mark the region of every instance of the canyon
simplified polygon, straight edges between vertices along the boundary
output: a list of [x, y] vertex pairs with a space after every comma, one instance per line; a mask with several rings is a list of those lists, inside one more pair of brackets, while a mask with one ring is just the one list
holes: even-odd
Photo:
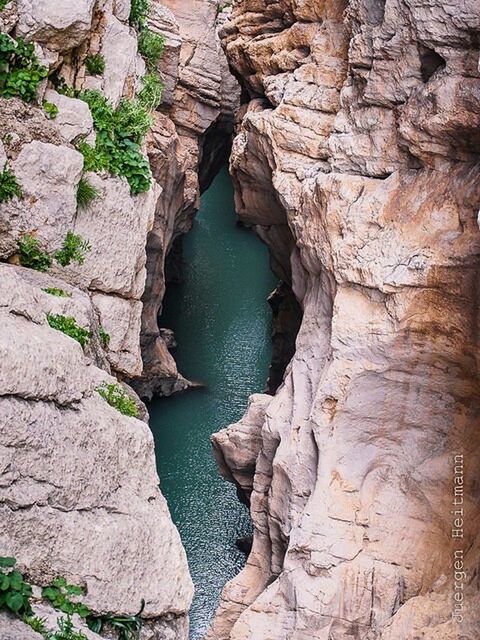
[[[174, 280], [181, 254], [181, 236], [190, 231], [200, 199], [229, 154], [236, 214], [268, 246], [272, 269], [281, 283], [271, 300], [274, 316], [274, 352], [267, 392], [251, 395], [244, 418], [211, 436], [218, 469], [250, 509], [254, 540], [245, 567], [225, 587], [205, 640], [477, 640], [480, 627], [478, 466], [480, 462], [479, 341], [480, 76], [479, 59], [480, 11], [476, 0], [239, 0], [231, 4], [204, 0], [154, 0], [147, 18], [148, 28], [163, 38], [164, 49], [156, 69], [163, 79], [163, 98], [141, 149], [151, 167], [150, 189], [134, 195], [125, 178], [105, 171], [85, 172], [98, 195], [87, 207], [77, 207], [76, 194], [85, 169], [78, 142], [98, 138], [90, 108], [77, 92], [97, 89], [116, 107], [140, 94], [146, 67], [129, 0], [77, 0], [74, 8], [67, 2], [15, 0], [0, 11], [0, 31], [31, 42], [48, 75], [40, 84], [36, 101], [0, 97], [0, 171], [11, 168], [23, 192], [0, 205], [0, 421], [0, 555], [13, 557], [36, 589], [61, 575], [86, 589], [85, 602], [95, 614], [136, 615], [144, 601], [142, 639], [186, 640], [193, 589], [184, 549], [158, 484], [153, 440], [144, 401], [185, 391], [194, 384], [181, 374], [171, 352], [172, 334], [157, 324], [168, 282]], [[18, 242], [28, 232], [57, 252], [69, 230], [86, 238], [91, 246], [80, 265], [53, 265], [45, 274], [20, 265]], [[136, 417], [121, 415], [95, 391], [103, 384], [118, 384], [139, 409]], [[91, 334], [85, 347], [48, 325], [51, 314], [71, 316]], [[0, 610], [0, 639], [42, 638], [22, 622]], [[100, 53], [106, 65], [101, 76], [88, 73], [86, 59]], [[62, 93], [52, 78], [62, 78], [77, 94]], [[49, 118], [42, 106], [44, 100], [56, 106], [56, 118]], [[100, 637], [75, 621], [90, 640]], [[39, 596], [33, 609], [44, 615]]]

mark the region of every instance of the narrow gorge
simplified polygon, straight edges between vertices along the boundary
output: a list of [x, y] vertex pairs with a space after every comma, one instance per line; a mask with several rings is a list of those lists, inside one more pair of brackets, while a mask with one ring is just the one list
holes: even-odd
[[480, 351], [479, 347], [480, 165], [480, 4], [471, 0], [0, 0], [0, 640], [439, 640], [480, 640]]

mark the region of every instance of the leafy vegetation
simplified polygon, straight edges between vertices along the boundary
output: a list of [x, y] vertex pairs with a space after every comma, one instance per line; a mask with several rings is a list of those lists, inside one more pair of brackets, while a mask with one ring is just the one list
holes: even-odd
[[3, 11], [6, 6], [10, 0], [0, 0], [0, 12]]
[[85, 208], [89, 206], [99, 195], [98, 189], [93, 186], [89, 181], [87, 177], [83, 176], [80, 179], [77, 189], [76, 197], [77, 199], [77, 206], [80, 208]]
[[77, 97], [78, 93], [74, 88], [68, 85], [63, 77], [59, 77], [55, 74], [50, 78], [57, 92], [68, 97], [74, 98]]
[[134, 195], [149, 190], [151, 182], [151, 175], [149, 162], [143, 155], [140, 148], [145, 136], [152, 124], [152, 119], [139, 100], [131, 100], [123, 99], [116, 110], [100, 92], [93, 90], [88, 90], [81, 93], [79, 97], [89, 105], [93, 117], [96, 133], [96, 143], [94, 148], [85, 142], [81, 142], [78, 147], [84, 157], [84, 168], [88, 171], [95, 171], [106, 170], [115, 175], [125, 176]]
[[100, 635], [106, 628], [118, 631], [118, 640], [138, 640], [143, 623], [143, 621], [140, 616], [143, 611], [146, 602], [142, 599], [142, 604], [139, 613], [134, 616], [119, 616], [108, 614], [101, 616], [91, 616], [87, 618], [87, 624], [90, 630]]
[[8, 166], [5, 166], [3, 170], [0, 174], [0, 204], [1, 204], [10, 200], [15, 196], [19, 198], [22, 196], [22, 192], [17, 180], [15, 176]]
[[110, 341], [110, 336], [101, 325], [99, 328], [99, 336], [103, 346], [105, 349], [108, 348]]
[[53, 287], [46, 287], [41, 290], [51, 295], [59, 297], [70, 297], [73, 295], [61, 289]]
[[132, 0], [130, 14], [129, 18], [130, 24], [140, 30], [145, 27], [148, 15], [150, 8], [150, 0]]
[[58, 577], [50, 585], [42, 589], [42, 597], [49, 601], [53, 606], [56, 609], [70, 615], [75, 613], [84, 618], [91, 614], [90, 608], [80, 602], [72, 601], [71, 596], [80, 596], [84, 595], [84, 589], [77, 585], [68, 584], [64, 577]]
[[28, 43], [22, 38], [15, 39], [4, 33], [0, 33], [0, 96], [7, 97], [18, 96], [29, 103], [35, 99], [39, 84], [48, 74], [47, 68], [40, 64], [36, 56], [33, 43]]
[[51, 267], [52, 260], [49, 254], [42, 250], [37, 239], [32, 234], [25, 234], [22, 238], [17, 241], [20, 264], [25, 267], [33, 269], [42, 272], [46, 271]]
[[79, 597], [84, 595], [84, 589], [80, 586], [68, 584], [64, 577], [55, 578], [49, 586], [42, 588], [42, 597], [46, 600], [58, 611], [67, 614], [57, 619], [57, 629], [53, 631], [48, 630], [46, 626], [46, 620], [33, 614], [30, 602], [33, 590], [31, 585], [25, 581], [22, 573], [15, 569], [16, 561], [14, 557], [0, 557], [0, 610], [6, 609], [23, 620], [30, 628], [40, 634], [44, 640], [87, 640], [85, 634], [75, 628], [71, 616], [77, 614], [84, 619], [90, 629], [99, 633], [107, 626], [111, 630], [118, 632], [117, 640], [138, 640], [143, 621], [140, 617], [145, 604], [144, 599], [139, 613], [135, 616], [122, 616], [109, 614], [101, 616], [94, 616], [89, 608], [80, 601]]
[[147, 74], [142, 79], [143, 86], [138, 95], [138, 100], [147, 111], [154, 111], [160, 104], [162, 99], [162, 95], [164, 87], [163, 83], [157, 74]]
[[64, 267], [69, 265], [73, 261], [79, 264], [83, 264], [85, 260], [85, 254], [92, 249], [91, 248], [90, 244], [79, 235], [73, 233], [70, 230], [66, 235], [62, 244], [62, 248], [55, 253], [54, 256], [58, 263]]
[[96, 390], [107, 402], [108, 404], [116, 409], [124, 415], [132, 417], [137, 417], [139, 412], [135, 401], [129, 397], [127, 393], [123, 390], [121, 386], [115, 383], [111, 383], [103, 382]]
[[59, 110], [57, 106], [57, 105], [47, 101], [43, 101], [43, 107], [47, 115], [50, 119], [54, 119], [57, 117]]
[[22, 573], [14, 569], [16, 562], [15, 558], [9, 557], [0, 557], [0, 609], [6, 608], [16, 615], [32, 615], [29, 599], [32, 594], [32, 587], [24, 581], [24, 577]]
[[152, 31], [145, 27], [141, 30], [138, 41], [139, 51], [145, 60], [147, 67], [150, 71], [155, 70], [164, 51], [165, 45], [165, 40], [163, 36]]
[[98, 54], [92, 54], [87, 56], [85, 60], [85, 65], [87, 69], [90, 74], [95, 76], [104, 74], [105, 68], [105, 62], [104, 58], [101, 54], [97, 53]]
[[91, 335], [90, 331], [78, 325], [74, 317], [70, 316], [65, 316], [58, 314], [47, 314], [47, 320], [50, 327], [62, 332], [68, 336], [79, 342], [82, 347], [85, 347], [89, 342]]

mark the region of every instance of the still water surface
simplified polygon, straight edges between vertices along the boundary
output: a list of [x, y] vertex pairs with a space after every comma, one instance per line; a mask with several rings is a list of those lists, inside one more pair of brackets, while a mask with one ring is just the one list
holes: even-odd
[[270, 333], [270, 311], [265, 298], [277, 283], [269, 268], [267, 250], [253, 233], [236, 226], [232, 186], [228, 173], [225, 168], [202, 198], [202, 206], [191, 233], [184, 240], [184, 283], [168, 287], [161, 326], [173, 329], [179, 346], [174, 353], [181, 372], [188, 378], [202, 382], [207, 387], [171, 398], [160, 399], [150, 404], [151, 426], [155, 437], [158, 469], [162, 488], [185, 546], [196, 591], [190, 619], [192, 640], [201, 639], [214, 612], [221, 589], [243, 566], [245, 558], [235, 545], [236, 539], [249, 533], [248, 511], [237, 500], [234, 486], [219, 478], [208, 438], [212, 433], [239, 419], [244, 411], [249, 394], [264, 389], [271, 354]]

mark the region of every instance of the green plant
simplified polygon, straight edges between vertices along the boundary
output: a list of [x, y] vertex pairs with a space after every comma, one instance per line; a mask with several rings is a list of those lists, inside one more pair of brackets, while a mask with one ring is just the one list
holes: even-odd
[[103, 346], [105, 349], [108, 348], [110, 341], [110, 336], [101, 325], [99, 328], [99, 336]]
[[77, 206], [80, 208], [85, 208], [89, 206], [100, 194], [99, 190], [90, 183], [87, 177], [83, 176], [80, 179], [77, 189], [76, 197], [77, 199]]
[[38, 633], [44, 636], [44, 638], [48, 638], [49, 634], [45, 624], [45, 619], [41, 618], [38, 616], [34, 616], [24, 615], [22, 621]]
[[45, 637], [44, 635], [45, 640], [88, 640], [84, 633], [75, 629], [72, 620], [69, 614], [68, 616], [57, 619], [57, 623], [58, 631], [49, 634]]
[[84, 328], [78, 325], [74, 317], [70, 316], [65, 316], [58, 314], [47, 314], [47, 320], [50, 327], [62, 332], [68, 336], [79, 342], [82, 347], [85, 347], [88, 343], [91, 336], [91, 332]]
[[154, 111], [161, 103], [164, 86], [158, 75], [154, 74], [147, 74], [142, 79], [143, 86], [138, 95], [138, 100], [143, 107], [149, 111]]
[[102, 616], [88, 616], [87, 623], [89, 629], [98, 634], [101, 634], [105, 626], [118, 631], [118, 640], [138, 640], [143, 623], [141, 616], [146, 602], [143, 599], [140, 610], [135, 616], [118, 616], [110, 614], [106, 614]]
[[91, 54], [86, 57], [85, 62], [86, 67], [89, 73], [94, 76], [103, 74], [105, 70], [105, 62], [104, 58], [101, 54], [97, 53], [98, 54]]
[[57, 106], [57, 105], [47, 101], [43, 101], [43, 107], [47, 115], [50, 119], [54, 119], [57, 117], [59, 110]]
[[41, 272], [45, 272], [50, 268], [52, 260], [48, 253], [44, 252], [41, 248], [37, 239], [33, 236], [29, 234], [25, 234], [17, 242], [20, 264], [25, 267], [34, 269]]
[[28, 43], [22, 38], [15, 39], [4, 33], [0, 33], [0, 96], [7, 97], [19, 96], [24, 100], [29, 102], [35, 99], [39, 84], [48, 74], [47, 68], [40, 64], [36, 56], [33, 43]]
[[54, 256], [58, 263], [64, 267], [69, 265], [73, 260], [79, 264], [83, 264], [85, 260], [85, 253], [91, 250], [90, 244], [79, 235], [73, 233], [70, 230], [66, 235], [62, 244], [62, 248], [55, 253]]
[[152, 123], [152, 119], [139, 100], [131, 100], [123, 99], [116, 110], [99, 91], [88, 90], [81, 93], [79, 97], [89, 105], [94, 122], [96, 133], [96, 143], [94, 148], [83, 140], [77, 147], [84, 157], [84, 168], [88, 171], [97, 171], [106, 170], [115, 175], [125, 176], [134, 195], [148, 190], [151, 183], [150, 165], [145, 157], [141, 152], [140, 146]]
[[15, 558], [11, 557], [0, 557], [0, 610], [5, 608], [17, 615], [32, 615], [29, 599], [32, 594], [32, 587], [24, 581], [24, 577], [22, 573], [14, 569], [16, 562]]
[[59, 77], [55, 74], [52, 78], [52, 82], [55, 87], [56, 91], [62, 95], [73, 98], [77, 97], [78, 93], [74, 88], [68, 85], [63, 77]]
[[0, 204], [8, 201], [15, 196], [19, 198], [22, 196], [22, 192], [17, 180], [15, 176], [8, 166], [5, 166], [3, 170], [0, 174]]
[[61, 289], [53, 287], [46, 287], [41, 290], [51, 295], [59, 297], [70, 297], [73, 295]]
[[0, 0], [0, 12], [3, 11], [6, 6], [10, 0]]
[[79, 596], [84, 595], [85, 591], [81, 586], [69, 584], [64, 577], [58, 577], [50, 585], [42, 589], [42, 596], [52, 604], [54, 608], [69, 615], [76, 613], [81, 617], [86, 618], [91, 612], [89, 608], [80, 602], [75, 602], [71, 600], [70, 596]]
[[165, 40], [163, 36], [152, 31], [145, 27], [141, 30], [138, 42], [139, 51], [146, 61], [147, 67], [150, 71], [155, 70], [164, 51], [165, 45]]
[[147, 18], [150, 8], [150, 0], [132, 0], [130, 14], [129, 18], [130, 24], [140, 30], [145, 26]]
[[103, 382], [96, 390], [107, 402], [111, 406], [118, 410], [122, 414], [127, 416], [134, 417], [138, 417], [138, 408], [134, 400], [130, 398], [126, 392], [118, 384]]

